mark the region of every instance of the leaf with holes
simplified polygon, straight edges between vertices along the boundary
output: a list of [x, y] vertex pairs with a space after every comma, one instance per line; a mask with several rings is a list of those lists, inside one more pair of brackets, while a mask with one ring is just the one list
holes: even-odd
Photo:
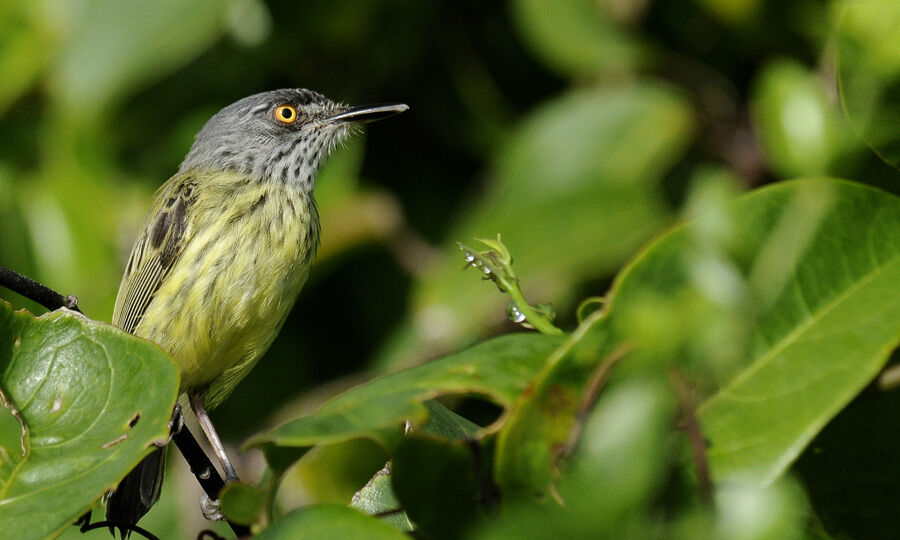
[[155, 345], [118, 329], [63, 310], [36, 317], [24, 311], [13, 312], [8, 304], [0, 301], [0, 385], [4, 402], [0, 412], [0, 531], [17, 531], [17, 538], [42, 538], [55, 535], [71, 524], [148, 453], [152, 442], [167, 440], [168, 424], [179, 384], [174, 363]]

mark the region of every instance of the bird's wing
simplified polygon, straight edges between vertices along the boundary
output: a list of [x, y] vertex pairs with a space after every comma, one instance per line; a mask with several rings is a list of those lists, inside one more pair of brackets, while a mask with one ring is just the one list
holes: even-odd
[[176, 175], [162, 186], [157, 193], [148, 218], [138, 239], [132, 249], [117, 296], [112, 322], [127, 332], [134, 332], [152, 299], [179, 257], [191, 233], [188, 220], [190, 208], [194, 200], [194, 179], [184, 175]]

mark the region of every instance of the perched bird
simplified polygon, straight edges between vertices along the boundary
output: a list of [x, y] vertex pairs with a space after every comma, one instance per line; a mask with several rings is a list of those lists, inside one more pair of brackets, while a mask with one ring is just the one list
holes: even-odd
[[[348, 136], [355, 125], [392, 116], [409, 108], [401, 103], [347, 108], [307, 89], [283, 89], [252, 95], [222, 109], [205, 124], [176, 174], [159, 189], [126, 266], [115, 305], [112, 323], [127, 331], [155, 342], [171, 355], [180, 371], [181, 387], [224, 469], [227, 481], [238, 477], [205, 410], [220, 404], [263, 355], [277, 335], [305, 281], [319, 242], [320, 223], [313, 191], [318, 170], [333, 148]], [[158, 499], [165, 460], [163, 448], [146, 457], [107, 497], [107, 520], [134, 525]]]

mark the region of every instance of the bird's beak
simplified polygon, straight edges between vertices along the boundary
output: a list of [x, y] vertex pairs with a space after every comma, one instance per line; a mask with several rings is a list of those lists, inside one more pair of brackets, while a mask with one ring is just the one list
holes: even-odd
[[342, 123], [366, 123], [384, 119], [406, 111], [409, 107], [406, 104], [396, 103], [390, 104], [383, 104], [349, 107], [340, 109], [337, 113], [325, 119], [324, 121], [331, 124]]

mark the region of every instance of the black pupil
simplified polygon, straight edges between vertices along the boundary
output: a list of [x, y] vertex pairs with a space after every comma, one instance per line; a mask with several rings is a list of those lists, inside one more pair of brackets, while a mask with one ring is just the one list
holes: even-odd
[[291, 109], [287, 108], [283, 108], [281, 112], [281, 116], [286, 120], [290, 120], [293, 116], [293, 112]]

